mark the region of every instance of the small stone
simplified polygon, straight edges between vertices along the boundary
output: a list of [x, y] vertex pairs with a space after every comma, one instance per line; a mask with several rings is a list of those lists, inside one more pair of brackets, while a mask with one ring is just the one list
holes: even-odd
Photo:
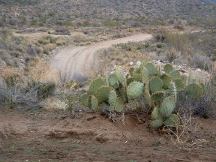
[[130, 62], [129, 65], [132, 66], [133, 66], [134, 62]]
[[137, 61], [136, 64], [138, 66], [142, 65], [141, 64], [141, 61]]

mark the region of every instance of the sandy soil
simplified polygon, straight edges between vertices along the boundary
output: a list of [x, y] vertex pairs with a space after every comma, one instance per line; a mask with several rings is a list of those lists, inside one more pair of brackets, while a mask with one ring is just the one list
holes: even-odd
[[131, 115], [127, 115], [123, 124], [121, 120], [118, 120], [114, 123], [100, 115], [88, 113], [70, 114], [67, 112], [48, 112], [40, 110], [30, 111], [21, 111], [2, 108], [0, 110], [0, 162], [21, 162], [25, 161], [34, 162], [53, 162], [57, 161], [72, 162], [74, 161], [79, 162], [114, 162], [112, 161], [121, 162], [185, 162], [214, 162], [216, 159], [216, 121], [208, 119], [207, 120], [199, 119], [196, 135], [194, 136], [192, 140], [184, 144], [177, 144], [171, 140], [171, 136], [151, 131], [147, 128], [147, 121], [138, 122], [137, 118]]
[[98, 72], [99, 68], [98, 69], [99, 65], [98, 60], [96, 54], [97, 51], [103, 49], [108, 48], [114, 45], [122, 43], [133, 42], [147, 41], [153, 38], [151, 37], [154, 37], [150, 34], [144, 34], [140, 33], [135, 35], [117, 39], [100, 42], [92, 45], [79, 47], [68, 47], [64, 48], [57, 52], [53, 59], [51, 61], [51, 66], [59, 71], [61, 81], [66, 82], [72, 80], [83, 81], [87, 79], [88, 77], [93, 75]]

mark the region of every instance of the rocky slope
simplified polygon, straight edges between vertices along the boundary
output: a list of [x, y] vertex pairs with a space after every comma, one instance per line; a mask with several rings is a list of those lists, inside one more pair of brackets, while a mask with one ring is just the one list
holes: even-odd
[[144, 24], [157, 24], [172, 23], [177, 19], [183, 19], [190, 23], [195, 23], [200, 24], [207, 20], [212, 20], [216, 13], [216, 5], [209, 0], [135, 0], [79, 0], [75, 1], [69, 0], [33, 0], [29, 1], [25, 0], [17, 0], [19, 1], [11, 0], [10, 1], [4, 0], [0, 0], [1, 11], [0, 14], [0, 26], [11, 25], [20, 26], [24, 24], [29, 25], [56, 25], [83, 26], [114, 26], [121, 25], [140, 26]]

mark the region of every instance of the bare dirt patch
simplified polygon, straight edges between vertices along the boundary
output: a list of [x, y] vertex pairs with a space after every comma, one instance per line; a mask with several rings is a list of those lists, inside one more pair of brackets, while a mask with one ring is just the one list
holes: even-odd
[[188, 141], [188, 144], [182, 145], [173, 143], [168, 135], [161, 135], [148, 129], [146, 122], [141, 123], [132, 115], [127, 115], [123, 124], [121, 120], [114, 122], [114, 123], [98, 114], [84, 113], [75, 116], [61, 111], [59, 112], [33, 111], [31, 112], [3, 109], [2, 107], [0, 115], [0, 161], [14, 162], [25, 161], [76, 161], [80, 162], [93, 161], [98, 161], [103, 162], [108, 161], [137, 161], [151, 161], [155, 162], [162, 161], [170, 162], [189, 161], [199, 162], [204, 161], [214, 161], [216, 158], [215, 127], [216, 123], [215, 120], [198, 120], [197, 137], [194, 137], [194, 141]]

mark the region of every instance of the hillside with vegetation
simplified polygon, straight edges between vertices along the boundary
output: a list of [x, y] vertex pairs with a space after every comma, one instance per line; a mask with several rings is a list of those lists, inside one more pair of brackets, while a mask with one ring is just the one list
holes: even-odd
[[156, 25], [162, 25], [173, 24], [179, 21], [184, 21], [181, 23], [194, 24], [204, 26], [205, 22], [210, 22], [215, 21], [214, 17], [216, 12], [216, 5], [207, 0], [196, 0], [190, 1], [178, 0], [157, 0], [153, 1], [149, 0], [133, 0], [135, 1], [127, 0], [77, 0], [79, 1], [63, 0], [60, 1], [56, 0], [34, 0], [28, 1], [22, 0], [16, 1], [8, 0], [10, 1], [0, 0], [1, 8], [1, 17], [2, 26], [8, 25], [21, 27], [22, 26], [43, 26], [62, 25], [79, 27], [80, 26], [131, 26], [133, 27], [151, 24]]
[[216, 99], [216, 0], [210, 0], [0, 0], [0, 162], [41, 161], [70, 161], [75, 162], [92, 161], [111, 162], [115, 161], [130, 162], [161, 162], [198, 161], [213, 162], [216, 158]]

